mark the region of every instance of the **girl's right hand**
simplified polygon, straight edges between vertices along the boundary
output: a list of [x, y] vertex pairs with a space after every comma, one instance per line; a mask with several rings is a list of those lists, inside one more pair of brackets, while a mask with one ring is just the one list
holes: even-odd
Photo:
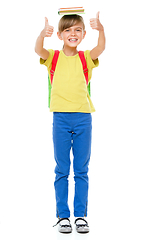
[[45, 27], [41, 33], [42, 37], [45, 37], [43, 38], [47, 37], [51, 37], [54, 31], [54, 27], [49, 25], [48, 20], [45, 16]]

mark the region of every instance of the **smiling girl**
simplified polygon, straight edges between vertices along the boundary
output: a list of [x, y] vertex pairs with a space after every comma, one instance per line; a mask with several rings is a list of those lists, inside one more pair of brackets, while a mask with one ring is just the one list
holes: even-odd
[[[62, 50], [60, 51], [52, 84], [50, 110], [53, 114], [53, 133], [54, 153], [56, 164], [55, 172], [56, 176], [54, 186], [55, 186], [56, 204], [56, 215], [58, 219], [59, 231], [63, 233], [68, 233], [72, 232], [72, 227], [69, 220], [70, 214], [68, 203], [68, 178], [70, 170], [70, 150], [72, 149], [74, 159], [73, 162], [75, 186], [74, 207], [74, 212], [76, 228], [77, 232], [81, 233], [85, 233], [89, 232], [89, 227], [85, 217], [87, 216], [88, 198], [88, 168], [90, 159], [91, 151], [92, 118], [91, 113], [95, 111], [93, 104], [88, 93], [87, 87], [82, 65], [77, 48], [84, 38], [86, 34], [84, 21], [82, 17], [78, 15], [65, 15], [60, 20], [57, 34], [59, 39], [63, 41], [64, 45]], [[105, 48], [105, 40], [104, 29], [99, 20], [99, 13], [98, 11], [96, 18], [90, 19], [90, 27], [99, 31], [98, 45], [91, 50], [84, 51], [84, 56], [86, 60], [88, 71], [88, 81], [90, 81], [92, 73], [92, 69], [99, 65], [98, 58]], [[40, 63], [45, 65], [50, 73], [53, 57], [55, 51], [51, 49], [47, 50], [43, 47], [44, 38], [52, 36], [54, 29], [53, 27], [49, 25], [47, 17], [45, 19], [45, 27], [37, 39], [35, 49], [36, 53], [40, 56]]]

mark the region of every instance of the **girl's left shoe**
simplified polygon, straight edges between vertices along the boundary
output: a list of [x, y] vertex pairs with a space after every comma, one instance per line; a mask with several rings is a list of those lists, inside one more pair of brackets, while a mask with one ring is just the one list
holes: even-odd
[[76, 231], [79, 233], [88, 233], [89, 232], [89, 228], [88, 223], [84, 218], [77, 218], [75, 221], [76, 227]]

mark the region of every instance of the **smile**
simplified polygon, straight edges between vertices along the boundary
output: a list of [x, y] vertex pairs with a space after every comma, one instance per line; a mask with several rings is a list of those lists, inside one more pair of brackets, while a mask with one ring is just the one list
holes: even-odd
[[72, 39], [74, 38], [68, 40], [71, 42], [77, 42], [79, 40], [77, 39]]

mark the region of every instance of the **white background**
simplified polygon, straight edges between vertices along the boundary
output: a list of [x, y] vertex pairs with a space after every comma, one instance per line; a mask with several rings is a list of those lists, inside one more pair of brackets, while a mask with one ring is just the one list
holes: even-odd
[[[141, 0], [131, 1], [124, 0], [116, 1], [112, 0], [88, 1], [73, 0], [72, 2], [42, 0], [38, 1], [30, 0], [20, 1], [15, 0], [11, 1], [2, 1], [0, 8], [0, 117], [0, 240], [6, 240], [13, 239], [18, 240], [28, 239], [43, 240], [51, 238], [56, 239], [95, 239], [100, 240], [111, 239], [143, 239], [143, 107], [143, 69], [142, 65], [143, 43], [142, 25], [143, 21]], [[91, 49], [97, 44], [98, 32], [92, 30], [89, 25], [89, 19], [96, 16], [97, 11], [100, 11], [100, 19], [105, 28], [106, 38], [106, 49], [99, 59], [101, 65], [93, 71], [92, 84], [92, 100], [97, 111], [93, 115], [93, 129], [92, 152], [89, 175], [90, 181], [88, 219], [91, 230], [89, 235], [78, 235], [74, 230], [72, 234], [67, 236], [58, 233], [56, 228], [51, 227], [56, 221], [55, 213], [54, 178], [54, 169], [55, 165], [53, 153], [52, 134], [52, 115], [48, 109], [48, 96], [47, 69], [39, 64], [39, 58], [34, 51], [35, 41], [44, 26], [44, 17], [47, 16], [50, 24], [54, 26], [55, 30], [53, 37], [45, 40], [45, 48], [62, 49], [62, 44], [56, 35], [58, 22], [60, 18], [57, 13], [59, 7], [68, 7], [72, 6], [84, 6], [86, 13], [84, 17], [87, 31], [87, 35], [83, 43], [79, 46], [79, 50]], [[71, 210], [71, 216], [73, 216], [73, 174], [71, 170], [69, 203]], [[74, 218], [70, 218], [73, 224]]]

